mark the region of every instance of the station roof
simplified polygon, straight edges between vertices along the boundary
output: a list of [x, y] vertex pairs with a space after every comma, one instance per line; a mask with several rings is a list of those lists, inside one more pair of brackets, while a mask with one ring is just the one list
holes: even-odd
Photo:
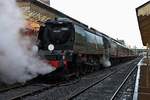
[[137, 8], [136, 9], [137, 16], [138, 20], [139, 27], [142, 39], [143, 45], [146, 46], [147, 46], [148, 43], [150, 46], [150, 1], [148, 1], [148, 2], [142, 5]]

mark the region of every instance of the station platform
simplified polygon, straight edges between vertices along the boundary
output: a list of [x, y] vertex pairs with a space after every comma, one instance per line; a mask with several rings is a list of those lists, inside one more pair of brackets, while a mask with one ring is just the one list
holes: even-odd
[[150, 58], [144, 57], [143, 56], [143, 60], [142, 58], [138, 65], [138, 70], [136, 82], [135, 89], [134, 93], [133, 100], [150, 100]]

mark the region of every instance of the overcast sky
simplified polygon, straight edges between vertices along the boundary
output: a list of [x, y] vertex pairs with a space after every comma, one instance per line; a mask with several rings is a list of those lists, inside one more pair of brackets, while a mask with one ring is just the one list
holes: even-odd
[[143, 46], [142, 43], [140, 34], [138, 26], [135, 8], [150, 0], [51, 0], [51, 6], [60, 11], [82, 22], [86, 24], [90, 27], [92, 27], [112, 37], [116, 39], [116, 38], [125, 40], [126, 44], [131, 46], [132, 47], [136, 46], [136, 47], [140, 48]]

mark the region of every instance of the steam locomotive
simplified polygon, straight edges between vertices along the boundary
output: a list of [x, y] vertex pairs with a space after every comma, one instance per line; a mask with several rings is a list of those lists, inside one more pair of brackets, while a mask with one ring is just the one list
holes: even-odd
[[56, 68], [56, 70], [62, 71], [62, 70], [68, 73], [76, 72], [81, 73], [88, 71], [92, 71], [98, 69], [102, 67], [109, 67], [113, 64], [119, 63], [125, 61], [132, 59], [135, 57], [134, 52], [126, 47], [116, 40], [98, 31], [83, 24], [74, 22], [69, 20], [70, 19], [56, 19], [54, 20], [47, 20], [44, 24], [44, 25], [40, 27], [38, 38], [38, 45], [37, 43], [38, 49], [38, 54], [41, 58], [41, 59], [45, 60], [51, 65]]

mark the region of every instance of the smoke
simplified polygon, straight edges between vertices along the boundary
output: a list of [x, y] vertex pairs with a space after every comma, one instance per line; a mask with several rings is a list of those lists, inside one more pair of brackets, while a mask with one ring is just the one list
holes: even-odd
[[22, 15], [19, 9], [16, 5], [16, 4], [15, 0], [0, 0], [0, 80], [6, 83], [11, 84], [18, 82], [25, 82], [35, 77], [39, 74], [45, 74], [50, 72], [54, 70], [52, 67], [44, 63], [37, 58], [39, 57], [34, 57], [32, 52], [29, 52], [26, 48], [28, 43], [31, 43], [27, 40], [29, 39], [20, 38], [20, 32], [19, 34], [20, 29], [24, 27], [24, 21], [22, 17]]

